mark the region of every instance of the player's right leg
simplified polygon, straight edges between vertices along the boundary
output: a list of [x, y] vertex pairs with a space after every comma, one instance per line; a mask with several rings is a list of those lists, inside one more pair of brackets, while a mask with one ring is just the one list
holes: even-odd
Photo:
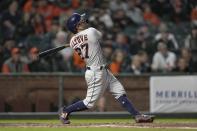
[[59, 117], [62, 123], [65, 124], [70, 124], [69, 117], [70, 113], [74, 112], [81, 111], [88, 109], [84, 103], [82, 102], [84, 101], [79, 101], [67, 107], [65, 106], [61, 108], [60, 107], [59, 113]]
[[138, 123], [143, 122], [153, 122], [154, 116], [150, 116], [141, 114], [138, 110], [137, 111], [131, 102], [126, 95], [126, 93], [121, 83], [115, 78], [111, 72], [107, 72], [109, 73], [110, 82], [109, 80], [110, 84], [109, 89], [113, 96], [115, 96], [115, 97], [119, 102], [122, 106], [124, 108], [134, 117], [136, 122]]

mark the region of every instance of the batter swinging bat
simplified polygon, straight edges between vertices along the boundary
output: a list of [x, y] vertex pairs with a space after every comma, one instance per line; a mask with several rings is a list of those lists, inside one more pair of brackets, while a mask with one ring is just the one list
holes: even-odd
[[43, 57], [56, 53], [61, 50], [70, 46], [67, 44], [63, 46], [61, 46], [47, 50], [40, 53], [39, 53], [38, 57], [40, 58]]

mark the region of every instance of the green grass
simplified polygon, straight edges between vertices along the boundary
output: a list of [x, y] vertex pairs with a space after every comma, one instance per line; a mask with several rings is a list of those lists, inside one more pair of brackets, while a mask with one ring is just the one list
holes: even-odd
[[[48, 127], [7, 127], [0, 127], [0, 131], [183, 131], [187, 129], [181, 129], [157, 128], [123, 128], [105, 127], [82, 127], [74, 128], [73, 126], [75, 125], [92, 123], [90, 124], [96, 124], [109, 123], [114, 124], [112, 123], [121, 124], [126, 124], [128, 125], [134, 123], [134, 121], [130, 119], [78, 119], [74, 118], [76, 119], [71, 119], [72, 124], [70, 125], [74, 125], [71, 127]], [[0, 125], [4, 123], [37, 123], [54, 124], [60, 124], [59, 120], [16, 120], [12, 119], [10, 120], [0, 120]], [[197, 119], [156, 119], [155, 122], [156, 123], [197, 123]], [[193, 131], [197, 131], [197, 129], [188, 129], [186, 130]]]
[[[71, 119], [71, 122], [74, 124], [92, 123], [94, 124], [95, 123], [134, 123], [134, 120], [130, 119], [78, 119], [74, 118], [76, 119]], [[56, 124], [60, 123], [59, 120], [37, 120], [39, 119], [33, 120], [17, 120], [13, 119], [7, 120], [0, 119], [0, 123], [43, 123]], [[155, 123], [197, 123], [197, 119], [158, 119], [158, 117], [155, 121]]]
[[[148, 128], [131, 128], [133, 129], [129, 128], [65, 128], [67, 129], [63, 128], [28, 128], [29, 129], [25, 128], [0, 128], [1, 131], [180, 131], [184, 131], [186, 129], [155, 129], [151, 128], [147, 129]], [[190, 130], [188, 131], [197, 131], [192, 129]]]
[[[123, 123], [134, 123], [134, 121], [130, 119], [71, 119], [72, 124], [81, 124], [94, 123], [92, 124], [97, 123], [118, 123], [116, 122]], [[47, 123], [54, 124], [58, 124], [61, 122], [58, 120], [16, 120], [12, 119], [10, 120], [0, 120], [0, 123]]]

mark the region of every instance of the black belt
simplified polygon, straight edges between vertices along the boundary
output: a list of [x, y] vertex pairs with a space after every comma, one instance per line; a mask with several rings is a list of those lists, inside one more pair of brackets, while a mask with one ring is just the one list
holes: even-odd
[[[100, 66], [99, 70], [107, 69], [107, 66]], [[91, 67], [86, 67], [87, 70], [91, 70]]]

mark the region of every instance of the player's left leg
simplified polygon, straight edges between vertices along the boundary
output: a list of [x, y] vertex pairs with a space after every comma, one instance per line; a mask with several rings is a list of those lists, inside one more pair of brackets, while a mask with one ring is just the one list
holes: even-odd
[[140, 114], [138, 110], [136, 110], [132, 103], [128, 98], [126, 95], [126, 93], [122, 85], [111, 73], [112, 72], [108, 72], [109, 74], [110, 81], [109, 90], [112, 94], [119, 102], [122, 105], [123, 109], [124, 107], [134, 118], [135, 116]]
[[135, 118], [135, 120], [137, 123], [142, 122], [153, 122], [154, 116], [150, 116], [141, 114], [138, 110], [137, 111], [131, 102], [126, 95], [126, 93], [121, 83], [115, 78], [111, 72], [109, 72], [110, 82], [110, 87], [109, 85], [110, 90], [109, 88], [110, 91], [125, 109]]

